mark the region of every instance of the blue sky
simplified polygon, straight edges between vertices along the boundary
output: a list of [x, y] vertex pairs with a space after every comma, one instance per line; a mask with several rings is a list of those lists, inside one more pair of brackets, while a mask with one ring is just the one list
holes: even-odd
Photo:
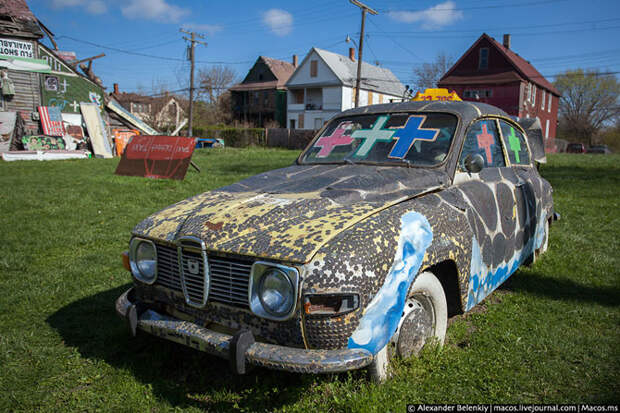
[[[119, 83], [122, 91], [156, 92], [162, 87], [172, 90], [184, 88], [188, 82], [189, 65], [185, 58], [185, 43], [179, 30], [183, 27], [205, 34], [207, 46], [196, 46], [197, 69], [220, 62], [232, 67], [241, 80], [260, 54], [289, 61], [294, 53], [301, 59], [314, 46], [345, 55], [352, 44], [344, 42], [347, 35], [358, 41], [360, 26], [360, 10], [347, 0], [284, 1], [210, 0], [29, 0], [28, 4], [37, 17], [54, 33], [61, 50], [75, 51], [80, 59], [106, 52], [106, 57], [94, 61], [94, 70], [111, 92], [112, 83]], [[404, 84], [412, 84], [412, 68], [433, 60], [440, 51], [458, 59], [484, 31], [501, 41], [503, 33], [512, 34], [512, 49], [528, 60], [552, 82], [554, 74], [573, 68], [597, 68], [603, 71], [620, 71], [620, 0], [391, 0], [366, 0], [366, 4], [379, 11], [379, 15], [367, 17], [363, 60], [390, 68]], [[120, 50], [160, 57], [130, 55]]]

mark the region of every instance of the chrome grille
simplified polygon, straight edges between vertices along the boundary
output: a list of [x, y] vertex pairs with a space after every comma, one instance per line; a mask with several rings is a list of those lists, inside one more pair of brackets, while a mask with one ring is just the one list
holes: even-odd
[[[179, 265], [181, 269], [181, 283], [187, 303], [192, 306], [197, 307], [204, 307], [207, 301], [208, 297], [209, 279], [207, 257], [200, 244], [186, 239], [180, 241], [178, 249], [179, 259]], [[207, 267], [205, 273], [205, 265]]]
[[[209, 300], [244, 308], [249, 306], [248, 301], [248, 288], [251, 269], [253, 262], [248, 260], [209, 256], [208, 260], [210, 283], [208, 295]], [[157, 244], [158, 266], [158, 277], [155, 283], [177, 291], [183, 292], [179, 267], [178, 248]], [[203, 290], [202, 283], [189, 274], [185, 259], [184, 261], [185, 279], [187, 292], [191, 300], [197, 302], [201, 301]], [[191, 259], [198, 259], [201, 255], [185, 250], [183, 256], [191, 253]], [[199, 258], [200, 266], [199, 274], [203, 274], [203, 264]]]

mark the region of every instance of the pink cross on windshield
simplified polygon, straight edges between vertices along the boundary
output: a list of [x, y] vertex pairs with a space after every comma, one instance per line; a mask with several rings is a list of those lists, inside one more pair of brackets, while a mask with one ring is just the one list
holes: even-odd
[[331, 135], [322, 137], [318, 139], [314, 146], [317, 147], [321, 147], [321, 149], [316, 155], [317, 158], [324, 158], [329, 156], [334, 148], [334, 147], [339, 146], [348, 145], [353, 142], [353, 137], [344, 134], [351, 122], [343, 122], [333, 131]]

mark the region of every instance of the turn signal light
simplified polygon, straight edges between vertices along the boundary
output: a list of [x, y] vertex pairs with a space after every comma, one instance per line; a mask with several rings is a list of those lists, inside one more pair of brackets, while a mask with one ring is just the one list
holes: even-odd
[[125, 251], [121, 253], [123, 266], [126, 270], [131, 271], [131, 270], [128, 251]]
[[318, 294], [314, 295], [306, 295], [304, 298], [304, 310], [306, 315], [341, 315], [353, 311], [359, 307], [359, 296], [356, 294]]

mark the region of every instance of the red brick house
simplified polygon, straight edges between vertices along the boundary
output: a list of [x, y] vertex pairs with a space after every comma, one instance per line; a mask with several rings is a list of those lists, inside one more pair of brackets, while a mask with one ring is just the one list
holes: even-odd
[[463, 100], [484, 102], [499, 107], [511, 115], [523, 118], [539, 118], [544, 138], [550, 140], [546, 147], [553, 147], [552, 141], [556, 134], [558, 107], [560, 94], [554, 86], [548, 81], [526, 60], [510, 49], [510, 35], [504, 35], [503, 45], [484, 33], [447, 72], [439, 81], [438, 86], [456, 91]]

